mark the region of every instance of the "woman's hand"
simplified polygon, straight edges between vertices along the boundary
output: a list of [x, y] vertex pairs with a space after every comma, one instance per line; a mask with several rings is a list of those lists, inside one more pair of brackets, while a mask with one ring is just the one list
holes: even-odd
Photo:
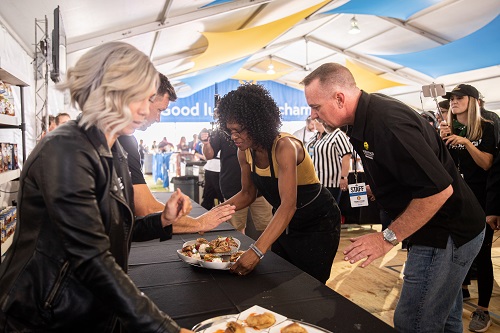
[[454, 135], [450, 135], [444, 138], [443, 139], [446, 145], [450, 145], [449, 144], [456, 146], [457, 145], [461, 145], [465, 146], [470, 143], [469, 139], [453, 134]]
[[190, 198], [182, 193], [180, 189], [177, 189], [171, 196], [165, 205], [164, 209], [162, 213], [162, 223], [164, 227], [169, 225], [175, 222], [181, 217], [186, 215], [190, 213], [192, 206]]
[[451, 130], [446, 121], [442, 121], [440, 124], [440, 135], [442, 139], [443, 139], [451, 135]]
[[260, 261], [260, 260], [257, 256], [253, 250], [249, 249], [239, 257], [237, 261], [234, 263], [230, 269], [231, 272], [237, 274], [241, 276], [245, 275], [251, 272], [257, 265]]
[[342, 179], [341, 177], [339, 185], [341, 190], [343, 191], [347, 191], [348, 187], [348, 182], [347, 178]]

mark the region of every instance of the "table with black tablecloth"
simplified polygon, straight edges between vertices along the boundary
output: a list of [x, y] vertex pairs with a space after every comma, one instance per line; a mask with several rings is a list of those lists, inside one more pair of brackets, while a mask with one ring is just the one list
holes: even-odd
[[[291, 264], [269, 251], [253, 272], [245, 276], [237, 276], [226, 270], [212, 270], [190, 265], [180, 260], [176, 251], [181, 248], [184, 242], [198, 238], [198, 234], [174, 235], [172, 239], [164, 242], [154, 241], [139, 243], [133, 243], [129, 261], [129, 274], [138, 287], [156, 303], [161, 310], [168, 314], [184, 328], [191, 328], [200, 322], [213, 317], [241, 312], [255, 304], [293, 319], [300, 320], [320, 326], [333, 332], [396, 332], [393, 328]], [[214, 239], [218, 236], [231, 236], [240, 240], [242, 249], [247, 249], [254, 240], [234, 230], [228, 223], [223, 223], [215, 230], [204, 235], [209, 240]], [[203, 211], [193, 203], [195, 216]]]

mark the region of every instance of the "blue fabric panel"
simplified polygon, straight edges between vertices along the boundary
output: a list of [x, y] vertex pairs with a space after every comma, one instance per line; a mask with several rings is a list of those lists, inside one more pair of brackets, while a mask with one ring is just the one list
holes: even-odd
[[185, 93], [179, 92], [179, 97], [186, 97], [214, 84], [225, 80], [235, 75], [238, 71], [247, 61], [250, 57], [246, 57], [242, 59], [237, 61], [231, 62], [208, 69], [190, 77], [182, 78], [181, 77], [181, 81], [185, 83], [191, 87], [191, 90]]
[[414, 14], [426, 8], [442, 1], [443, 0], [425, 0], [413, 1], [391, 0], [351, 0], [345, 4], [334, 9], [321, 13], [322, 14], [338, 14], [342, 13], [349, 14], [363, 14], [397, 18], [405, 21]]
[[394, 62], [421, 72], [435, 78], [444, 75], [478, 69], [493, 66], [500, 64], [500, 18], [498, 15], [495, 19], [482, 28], [467, 36], [447, 44], [430, 49], [412, 53], [393, 55], [373, 55], [381, 58]]
[[200, 7], [200, 8], [204, 8], [213, 6], [229, 2], [231, 2], [234, 0], [217, 0], [213, 1], [205, 5]]

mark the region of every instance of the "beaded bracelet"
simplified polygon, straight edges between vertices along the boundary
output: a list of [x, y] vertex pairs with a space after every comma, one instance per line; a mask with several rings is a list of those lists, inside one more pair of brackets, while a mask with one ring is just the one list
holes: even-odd
[[254, 243], [250, 245], [250, 249], [252, 249], [259, 258], [261, 261], [264, 257], [264, 253], [258, 249]]

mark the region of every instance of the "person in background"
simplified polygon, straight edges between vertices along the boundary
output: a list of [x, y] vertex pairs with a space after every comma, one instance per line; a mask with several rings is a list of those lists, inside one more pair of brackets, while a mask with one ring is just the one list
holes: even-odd
[[338, 204], [342, 191], [347, 191], [349, 169], [352, 152], [352, 147], [346, 134], [338, 128], [333, 128], [314, 119], [316, 134], [305, 146], [311, 157], [317, 174], [320, 181], [330, 192]]
[[245, 208], [255, 201], [258, 189], [273, 207], [273, 218], [255, 243], [231, 266], [231, 271], [240, 275], [246, 275], [254, 269], [269, 249], [279, 255], [323, 283], [330, 277], [331, 267], [338, 247], [340, 234], [340, 211], [332, 195], [319, 181], [310, 157], [301, 141], [289, 134], [278, 132], [281, 125], [281, 115], [277, 104], [262, 86], [249, 84], [245, 84], [230, 92], [221, 99], [218, 109], [219, 115], [218, 122], [219, 128], [225, 132], [238, 148], [238, 158], [241, 170], [241, 190], [225, 202], [236, 206], [236, 210]]
[[449, 100], [443, 100], [438, 103], [439, 109], [442, 115], [443, 115], [443, 119], [441, 116], [438, 111], [437, 115], [437, 119], [440, 124], [443, 120], [446, 121], [448, 112], [450, 107], [450, 105]]
[[437, 130], [439, 128], [439, 124], [437, 119], [433, 112], [434, 111], [423, 111], [420, 115], [425, 119], [426, 119], [431, 126]]
[[[479, 98], [479, 93], [475, 87], [465, 84], [460, 84], [444, 97], [450, 100], [450, 110], [447, 121], [441, 123], [440, 134], [448, 149], [460, 173], [473, 192], [484, 210], [486, 206], [486, 192], [488, 173], [493, 163], [493, 159], [496, 154], [495, 130], [492, 122], [482, 118], [478, 102]], [[488, 309], [493, 289], [494, 279], [491, 257], [491, 250], [494, 230], [487, 224], [485, 235], [481, 249], [475, 259], [477, 275], [478, 292], [479, 296], [477, 309], [472, 313], [472, 318], [469, 325], [469, 330], [475, 332], [485, 332], [491, 324], [491, 320]], [[470, 277], [468, 273], [462, 287], [463, 299], [471, 298], [467, 287], [470, 283]]]
[[409, 237], [410, 249], [405, 267], [404, 282], [394, 316], [394, 324], [397, 332], [463, 332], [461, 285], [474, 258], [479, 251], [484, 237], [485, 215], [475, 196], [460, 175], [443, 141], [435, 130], [415, 111], [400, 101], [381, 94], [369, 94], [359, 89], [350, 71], [340, 64], [327, 63], [320, 66], [303, 79], [306, 99], [311, 108], [311, 116], [333, 127], [352, 125], [347, 133], [355, 151], [361, 157], [367, 182], [380, 205], [394, 221], [383, 231], [350, 239], [351, 244], [343, 250], [344, 259], [352, 264], [364, 259], [360, 266], [365, 267], [391, 250], [401, 240]]
[[55, 117], [50, 115], [49, 116], [49, 123], [48, 132], [50, 132], [54, 130], [57, 126], [55, 122]]
[[164, 137], [158, 144], [158, 148], [159, 152], [170, 152], [174, 150], [174, 145], [168, 141], [166, 137]]
[[158, 146], [156, 142], [156, 141], [155, 139], [152, 143], [151, 148], [152, 152], [155, 153], [157, 152]]
[[500, 146], [500, 118], [498, 114], [494, 112], [485, 109], [484, 106], [485, 104], [484, 97], [480, 92], [479, 94], [479, 98], [478, 102], [481, 109], [481, 116], [486, 119], [492, 121], [492, 122], [494, 126], [495, 139], [496, 147], [499, 148]]
[[57, 127], [71, 120], [71, 118], [69, 114], [67, 113], [59, 113], [59, 114], [55, 116], [55, 123], [56, 127]]
[[315, 125], [310, 116], [309, 115], [306, 119], [306, 125], [302, 128], [294, 132], [292, 135], [301, 140], [303, 144], [305, 144], [314, 137], [315, 133]]
[[172, 225], [181, 216], [188, 214], [192, 207], [189, 198], [177, 190], [160, 212], [134, 220], [133, 208], [133, 193], [125, 153], [116, 138], [121, 135], [131, 135], [146, 118], [159, 81], [157, 71], [147, 56], [128, 43], [112, 42], [96, 46], [80, 57], [75, 66], [68, 70], [67, 79], [59, 88], [69, 88], [72, 103], [82, 111], [79, 118], [46, 135], [29, 155], [22, 171], [18, 196], [18, 227], [13, 244], [0, 268], [0, 330], [7, 332], [147, 332], [186, 333], [191, 331], [181, 328], [136, 287], [127, 274], [128, 258], [131, 241], [143, 241], [159, 238], [165, 240], [171, 237]]
[[205, 160], [205, 158], [203, 154], [203, 147], [204, 143], [208, 141], [208, 139], [210, 132], [207, 128], [203, 128], [200, 132], [201, 133], [197, 136], [198, 140], [195, 145], [194, 150], [193, 152], [196, 159], [201, 160]]
[[180, 152], [187, 153], [189, 152], [189, 148], [188, 144], [186, 140], [186, 137], [182, 136], [180, 139], [179, 144], [177, 144], [177, 151]]
[[[130, 135], [128, 136], [119, 136], [119, 141], [128, 155], [127, 160], [133, 186], [135, 213], [138, 216], [145, 216], [162, 210], [164, 204], [157, 200], [149, 188], [140, 167], [140, 159], [137, 142], [134, 136]], [[212, 229], [221, 223], [228, 220], [234, 212], [234, 207], [226, 206], [222, 206], [217, 209], [211, 210], [196, 218], [188, 216], [184, 216], [178, 219], [172, 227], [172, 233], [181, 233], [204, 232]], [[160, 73], [160, 83], [156, 95], [149, 107], [150, 112], [140, 129], [144, 131], [154, 123], [159, 121], [161, 112], [167, 108], [170, 101], [175, 101], [177, 98], [174, 88], [166, 76]]]
[[[221, 166], [219, 155], [216, 155], [215, 157], [207, 161], [204, 166], [205, 178], [201, 206], [206, 209], [210, 209], [224, 201], [224, 197], [223, 197], [219, 183], [220, 183], [219, 179]], [[200, 134], [200, 142], [198, 145], [196, 152], [197, 154], [201, 155], [201, 159], [205, 159], [203, 152], [204, 145], [208, 143], [210, 134], [209, 130], [203, 129]]]
[[55, 117], [51, 115], [49, 115], [48, 118], [48, 129], [47, 131], [45, 122], [42, 122], [41, 125], [42, 132], [41, 137], [42, 138], [49, 132], [53, 131], [56, 127], [55, 121]]
[[142, 139], [139, 141], [138, 150], [140, 158], [140, 163], [141, 169], [143, 172], [144, 168], [144, 163], [146, 151], [146, 148], [144, 144], [144, 142]]
[[199, 134], [193, 134], [193, 140], [188, 143], [190, 152], [194, 152], [199, 142], [198, 135]]
[[486, 221], [493, 231], [500, 230], [500, 154], [497, 154], [489, 173], [488, 178], [487, 184], [486, 205]]

